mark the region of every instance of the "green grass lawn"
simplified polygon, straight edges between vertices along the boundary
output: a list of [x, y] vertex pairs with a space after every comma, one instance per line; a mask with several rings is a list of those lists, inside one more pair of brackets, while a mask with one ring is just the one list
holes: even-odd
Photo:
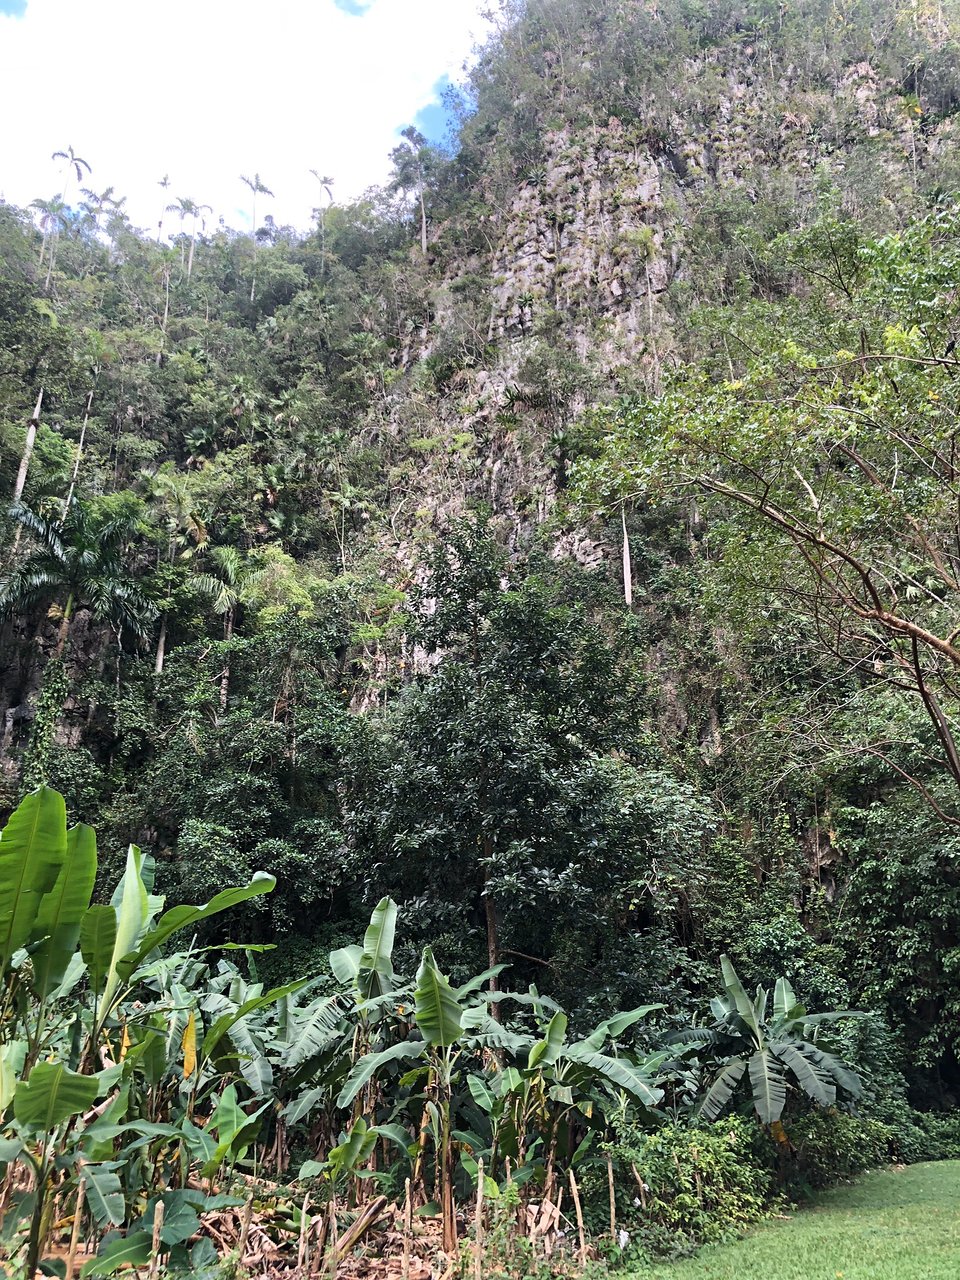
[[733, 1244], [705, 1248], [693, 1259], [643, 1268], [632, 1273], [635, 1280], [960, 1280], [960, 1161], [919, 1164], [900, 1171], [885, 1171], [867, 1175], [858, 1185], [837, 1188], [820, 1195], [811, 1207], [798, 1211], [787, 1221], [773, 1221]]

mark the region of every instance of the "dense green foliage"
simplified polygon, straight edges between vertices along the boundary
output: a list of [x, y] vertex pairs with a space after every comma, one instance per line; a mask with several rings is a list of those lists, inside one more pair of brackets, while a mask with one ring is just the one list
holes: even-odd
[[[316, 227], [304, 234], [266, 217], [267, 183], [247, 176], [254, 234], [206, 228], [199, 204], [182, 196], [169, 241], [137, 231], [111, 191], [0, 208], [0, 490], [11, 500], [0, 530], [0, 800], [6, 813], [43, 782], [61, 791], [72, 819], [98, 825], [102, 852], [90, 892], [104, 922], [132, 842], [176, 902], [201, 902], [266, 870], [277, 890], [236, 906], [234, 932], [267, 950], [248, 967], [189, 960], [211, 1012], [225, 994], [309, 979], [309, 993], [243, 1022], [250, 1038], [206, 1085], [252, 1113], [269, 1094], [280, 1111], [263, 1132], [281, 1167], [295, 1149], [325, 1187], [398, 1145], [398, 1124], [421, 1149], [377, 1166], [398, 1197], [406, 1169], [446, 1216], [506, 1145], [541, 1187], [593, 1129], [587, 1217], [603, 1228], [604, 1144], [618, 1156], [617, 1197], [638, 1158], [679, 1175], [637, 1230], [684, 1247], [765, 1210], [771, 1187], [812, 1188], [887, 1155], [908, 1161], [956, 1153], [959, 1089], [960, 539], [956, 450], [960, 197], [954, 136], [960, 97], [960, 29], [955, 3], [741, 1], [528, 0], [507, 5], [458, 102], [459, 128], [447, 152], [404, 130], [386, 189], [341, 206], [324, 177]], [[778, 1140], [725, 1175], [720, 1130], [704, 1141], [721, 1169], [715, 1200], [705, 1193], [696, 1127], [719, 1115], [731, 1135], [750, 1114]], [[807, 1009], [864, 1010], [826, 1043]], [[352, 942], [365, 928], [390, 941], [383, 966]], [[612, 1020], [656, 1005], [621, 1044]], [[630, 1103], [617, 1117], [609, 1060]], [[222, 939], [218, 922], [200, 923], [199, 946]], [[724, 992], [705, 1013], [723, 955]]]

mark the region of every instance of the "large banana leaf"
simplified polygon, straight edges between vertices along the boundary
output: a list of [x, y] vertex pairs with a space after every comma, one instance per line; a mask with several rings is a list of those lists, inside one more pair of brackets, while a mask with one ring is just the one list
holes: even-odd
[[341, 1109], [349, 1106], [360, 1091], [373, 1076], [386, 1064], [392, 1062], [414, 1060], [423, 1056], [425, 1047], [423, 1042], [404, 1041], [379, 1052], [368, 1054], [358, 1060], [349, 1073], [336, 1102], [336, 1106]]
[[432, 1045], [445, 1048], [455, 1043], [460, 1036], [462, 1027], [462, 1013], [448, 980], [437, 968], [431, 948], [425, 947], [418, 972], [414, 996], [416, 1023], [426, 1042]]
[[359, 963], [358, 986], [362, 997], [367, 998], [385, 995], [393, 986], [393, 970], [391, 959], [394, 942], [398, 906], [388, 897], [383, 897], [374, 910], [364, 937], [363, 950]]
[[354, 943], [329, 953], [329, 961], [332, 971], [339, 982], [344, 986], [353, 987], [359, 973], [363, 949]]
[[796, 1042], [784, 1041], [771, 1041], [769, 1047], [776, 1056], [791, 1072], [802, 1090], [809, 1097], [822, 1106], [833, 1106], [836, 1100], [836, 1086], [829, 1074], [811, 1057], [806, 1056]]
[[4, 1113], [14, 1097], [18, 1078], [22, 1071], [28, 1045], [25, 1041], [15, 1040], [0, 1045], [0, 1116]]
[[635, 1100], [647, 1106], [655, 1106], [663, 1097], [663, 1090], [650, 1083], [636, 1066], [624, 1059], [610, 1057], [592, 1050], [583, 1041], [569, 1046], [564, 1051], [565, 1057], [585, 1068], [593, 1077], [627, 1093]]
[[500, 963], [477, 974], [460, 987], [456, 989], [455, 993], [458, 999], [462, 1001], [466, 996], [478, 991], [493, 978], [510, 967], [508, 963]]
[[147, 890], [141, 874], [143, 855], [137, 846], [129, 845], [124, 874], [114, 896], [116, 916], [116, 936], [97, 1010], [97, 1022], [102, 1025], [111, 1008], [121, 980], [120, 963], [137, 945], [149, 918], [149, 906]]
[[804, 1012], [799, 1014], [799, 1019], [802, 1023], [805, 1034], [809, 1034], [807, 1028], [817, 1028], [823, 1025], [850, 1018], [862, 1019], [867, 1016], [862, 1010], [842, 1010], [809, 1015]]
[[650, 1004], [621, 1012], [602, 1022], [582, 1042], [595, 1050], [601, 1049], [605, 1041], [609, 1038], [616, 1038], [625, 1030], [651, 1013], [665, 1008], [664, 1004]]
[[0, 837], [0, 974], [4, 973], [14, 952], [25, 944], [35, 928], [43, 897], [53, 888], [66, 855], [66, 812], [63, 797], [56, 791], [43, 787], [27, 796], [13, 813]]
[[773, 1054], [767, 1049], [761, 1049], [754, 1053], [749, 1060], [749, 1073], [753, 1094], [754, 1107], [762, 1123], [769, 1125], [780, 1119], [786, 1099], [786, 1084], [778, 1063]]
[[491, 1017], [485, 1006], [481, 1005], [469, 1008], [463, 1012], [461, 1021], [462, 1029], [462, 1038], [468, 1041], [471, 1046], [501, 1050], [515, 1057], [533, 1046], [531, 1037], [513, 1032]]
[[67, 833], [65, 856], [53, 889], [42, 899], [32, 935], [40, 944], [33, 950], [34, 989], [41, 1004], [49, 992], [61, 983], [77, 948], [82, 918], [90, 904], [97, 870], [96, 836], [93, 828], [79, 823]]
[[334, 1180], [350, 1174], [366, 1161], [375, 1145], [379, 1134], [375, 1128], [369, 1129], [363, 1117], [357, 1119], [346, 1136], [344, 1141], [330, 1151], [328, 1157], [328, 1163]]
[[795, 994], [791, 985], [785, 977], [779, 977], [776, 982], [774, 992], [774, 1017], [778, 1020], [784, 1020], [794, 1016], [799, 1009]]
[[707, 1027], [689, 1027], [670, 1032], [665, 1038], [665, 1043], [672, 1045], [684, 1045], [701, 1048], [718, 1044], [721, 1039], [721, 1035], [716, 1029]]
[[734, 1058], [725, 1065], [707, 1091], [700, 1105], [700, 1114], [706, 1119], [711, 1121], [717, 1118], [730, 1100], [735, 1089], [745, 1073], [747, 1064], [743, 1058]]
[[263, 994], [252, 997], [238, 1007], [231, 1009], [217, 1018], [204, 1037], [202, 1048], [203, 1059], [209, 1058], [219, 1041], [242, 1019], [252, 1012], [269, 1006], [282, 997], [301, 989], [310, 980], [305, 978], [273, 989]]
[[192, 906], [184, 905], [171, 908], [162, 915], [154, 928], [143, 937], [135, 954], [124, 961], [125, 977], [175, 933], [252, 898], [272, 891], [276, 883], [275, 877], [263, 872], [256, 872], [248, 884], [224, 889], [205, 904]]
[[471, 1072], [467, 1077], [467, 1083], [472, 1099], [484, 1113], [489, 1114], [494, 1110], [495, 1098], [488, 1088], [482, 1076]]
[[852, 1097], [857, 1098], [862, 1092], [862, 1083], [858, 1074], [850, 1068], [840, 1059], [816, 1046], [802, 1042], [797, 1045], [801, 1053], [812, 1061], [823, 1071], [829, 1074], [836, 1084], [847, 1091]]
[[753, 1002], [747, 994], [728, 956], [724, 954], [721, 958], [721, 968], [725, 990], [733, 1006], [740, 1017], [754, 1032], [758, 1033], [758, 1021], [755, 1007]]
[[532, 1046], [528, 1060], [528, 1065], [531, 1069], [541, 1063], [545, 1065], [551, 1065], [556, 1062], [564, 1043], [568, 1021], [567, 1016], [562, 1012], [557, 1011], [551, 1019], [547, 1027], [545, 1037]]
[[35, 1066], [28, 1079], [20, 1081], [14, 1094], [14, 1117], [21, 1123], [45, 1132], [50, 1131], [65, 1120], [88, 1111], [93, 1104], [100, 1090], [100, 1082], [97, 1077], [72, 1072], [60, 1063], [43, 1062]]
[[316, 1087], [306, 1090], [288, 1104], [282, 1113], [285, 1120], [290, 1124], [296, 1123], [325, 1101], [326, 1095], [326, 1090], [320, 1087]]
[[88, 908], [81, 921], [79, 940], [82, 957], [87, 966], [92, 992], [97, 993], [102, 989], [116, 944], [117, 930], [116, 910], [107, 904], [96, 904]]
[[110, 1276], [122, 1268], [129, 1266], [136, 1268], [144, 1266], [151, 1260], [152, 1234], [146, 1231], [136, 1231], [123, 1236], [113, 1233], [105, 1237], [96, 1256], [85, 1263], [80, 1272], [82, 1280], [89, 1276]]
[[339, 1036], [339, 1025], [343, 1016], [338, 996], [319, 998], [293, 1018], [288, 1031], [289, 1041], [283, 1053], [282, 1061], [285, 1069], [294, 1070], [327, 1048]]
[[125, 1214], [125, 1203], [120, 1179], [115, 1170], [119, 1166], [115, 1161], [104, 1164], [85, 1164], [80, 1166], [80, 1176], [85, 1185], [86, 1193], [86, 1202], [97, 1223], [102, 1226], [108, 1223], [117, 1226], [122, 1224]]

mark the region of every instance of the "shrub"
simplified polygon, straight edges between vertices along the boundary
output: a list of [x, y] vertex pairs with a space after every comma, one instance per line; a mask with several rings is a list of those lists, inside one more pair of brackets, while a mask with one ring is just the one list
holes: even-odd
[[885, 1108], [883, 1119], [890, 1135], [889, 1150], [891, 1159], [901, 1163], [960, 1158], [960, 1112], [920, 1112], [904, 1104]]
[[786, 1181], [791, 1191], [802, 1193], [852, 1178], [868, 1169], [884, 1163], [890, 1158], [892, 1133], [888, 1126], [878, 1120], [859, 1117], [830, 1109], [811, 1112], [796, 1119], [788, 1128], [789, 1138], [795, 1150], [792, 1158], [785, 1167]]
[[[623, 1125], [616, 1142], [608, 1149], [616, 1170], [618, 1223], [629, 1232], [636, 1250], [654, 1255], [683, 1256], [702, 1245], [730, 1238], [764, 1217], [775, 1190], [771, 1169], [764, 1167], [756, 1149], [758, 1127], [738, 1117], [730, 1117], [707, 1127], [690, 1127], [672, 1122], [648, 1134]], [[590, 1200], [595, 1207], [605, 1202], [602, 1186], [590, 1187]]]

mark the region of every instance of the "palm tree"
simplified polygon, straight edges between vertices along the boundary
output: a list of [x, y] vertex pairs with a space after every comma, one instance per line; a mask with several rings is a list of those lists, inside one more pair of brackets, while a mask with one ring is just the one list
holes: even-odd
[[99, 235], [101, 228], [100, 223], [104, 213], [108, 208], [113, 211], [118, 210], [126, 203], [126, 198], [115, 198], [115, 187], [111, 185], [100, 193], [88, 188], [81, 188], [81, 194], [86, 198], [81, 207], [89, 218], [93, 225], [95, 234]]
[[[321, 187], [321, 197], [325, 194], [328, 200], [327, 208], [333, 205], [332, 184], [334, 180], [331, 176], [323, 176], [315, 169], [310, 169], [311, 173], [317, 180]], [[314, 211], [318, 218], [321, 234], [321, 278], [324, 272], [325, 262], [325, 210], [322, 204]]]
[[35, 199], [30, 206], [40, 212], [40, 225], [43, 235], [39, 264], [41, 267], [47, 249], [49, 246], [48, 269], [44, 289], [49, 292], [53, 269], [55, 264], [56, 250], [60, 231], [69, 225], [69, 209], [61, 197], [54, 196], [47, 200]]
[[257, 251], [256, 202], [257, 194], [263, 194], [273, 197], [274, 193], [262, 182], [259, 173], [255, 173], [252, 179], [244, 175], [240, 175], [240, 180], [250, 188], [252, 195], [252, 224], [253, 246], [253, 274], [251, 286], [250, 301], [252, 305], [255, 299]]
[[[171, 566], [179, 559], [185, 559], [192, 554], [191, 541], [198, 552], [207, 545], [207, 525], [198, 512], [188, 477], [170, 469], [163, 469], [148, 478], [159, 516], [167, 532], [167, 564]], [[161, 606], [160, 625], [154, 664], [155, 675], [161, 675], [164, 666], [167, 639], [169, 606]]]
[[88, 503], [73, 499], [65, 511], [51, 518], [24, 504], [13, 505], [9, 515], [34, 543], [36, 548], [0, 580], [0, 613], [21, 612], [59, 599], [61, 618], [55, 656], [61, 657], [67, 644], [70, 625], [77, 607], [88, 607], [96, 619], [108, 622], [115, 631], [143, 638], [154, 612], [124, 562], [126, 549], [135, 532], [135, 520], [128, 515], [97, 515]]
[[[249, 599], [252, 588], [264, 577], [265, 569], [257, 564], [249, 554], [245, 556], [234, 546], [217, 546], [208, 553], [218, 573], [197, 575], [197, 587], [211, 599], [214, 612], [224, 617], [224, 639], [227, 643], [232, 639], [238, 607]], [[220, 711], [227, 709], [230, 674], [229, 650], [226, 655], [220, 685]]]
[[[161, 207], [160, 216], [158, 220], [158, 232], [157, 237], [158, 243], [162, 238], [162, 230], [165, 212], [167, 211], [167, 207], [164, 203]], [[164, 193], [163, 199], [166, 200], [166, 193], [171, 183], [169, 174], [165, 174], [157, 183], [162, 189]]]
[[196, 204], [191, 201], [192, 224], [189, 253], [187, 265], [187, 279], [191, 279], [197, 235], [197, 223], [198, 217], [202, 219], [203, 211], [212, 212], [212, 206], [205, 204]]
[[196, 219], [196, 206], [192, 199], [185, 197], [181, 197], [166, 206], [166, 212], [178, 213], [180, 226], [179, 235], [181, 239], [180, 252], [181, 272], [184, 266], [185, 256], [183, 240], [183, 228], [186, 217], [192, 215]]
[[82, 158], [76, 155], [72, 146], [68, 146], [67, 151], [55, 151], [50, 158], [54, 160], [60, 159], [64, 160], [64, 183], [60, 199], [65, 202], [67, 189], [68, 189], [71, 172], [75, 173], [78, 185], [82, 179], [84, 169], [88, 174], [93, 173], [90, 164]]
[[426, 256], [428, 245], [425, 200], [426, 176], [431, 157], [426, 138], [412, 125], [403, 129], [400, 136], [405, 141], [391, 152], [391, 158], [395, 169], [389, 189], [406, 192], [415, 190], [420, 208], [420, 240], [422, 253]]
[[124, 632], [143, 637], [154, 610], [137, 587], [123, 559], [136, 522], [128, 515], [98, 516], [88, 504], [74, 500], [64, 514], [57, 503], [57, 517], [49, 517], [25, 505], [15, 504], [10, 513], [19, 530], [32, 538], [36, 548], [0, 580], [0, 616], [59, 601], [61, 621], [54, 655], [44, 671], [29, 745], [24, 760], [23, 783], [28, 789], [45, 782], [49, 750], [71, 687], [64, 657], [72, 619], [77, 606], [87, 606], [96, 619], [108, 622], [121, 639]]

